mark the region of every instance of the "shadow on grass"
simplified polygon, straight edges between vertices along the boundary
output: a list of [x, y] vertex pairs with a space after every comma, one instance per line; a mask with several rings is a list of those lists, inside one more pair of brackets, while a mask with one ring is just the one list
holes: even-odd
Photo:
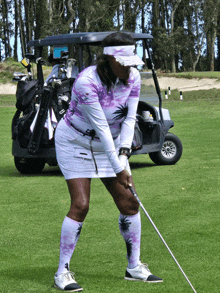
[[[24, 292], [26, 291], [21, 291], [26, 285], [28, 293], [29, 292], [34, 292], [31, 290], [29, 291], [29, 287], [30, 283], [28, 282], [31, 282], [33, 287], [32, 288], [33, 290], [36, 286], [36, 292], [50, 292], [52, 288], [53, 289], [56, 290], [54, 287], [54, 274], [55, 272], [54, 267], [32, 267], [28, 266], [25, 270], [25, 268], [20, 268], [16, 270], [16, 274], [12, 274], [10, 270], [2, 270], [1, 273], [4, 278], [8, 280], [10, 285], [10, 280], [12, 279], [13, 283], [16, 279], [17, 281], [17, 291], [20, 292]], [[40, 284], [42, 286], [41, 287], [39, 291], [37, 289]], [[47, 289], [47, 291], [44, 290], [42, 291], [43, 288]]]
[[0, 168], [0, 176], [3, 177], [36, 177], [55, 176], [62, 176], [62, 174], [58, 166], [56, 167], [45, 167], [42, 173], [36, 174], [22, 174], [17, 170], [15, 166], [6, 166], [8, 167], [4, 167]]
[[[6, 166], [8, 167], [4, 167], [0, 168], [0, 176], [3, 177], [37, 177], [56, 176], [63, 176], [58, 166], [54, 167], [52, 167], [46, 166], [42, 172], [43, 173], [35, 174], [22, 174], [17, 170], [15, 166]], [[144, 168], [154, 167], [157, 166], [153, 163], [146, 163], [134, 162], [130, 162], [131, 171], [132, 170]]]
[[137, 169], [150, 167], [154, 167], [157, 166], [153, 163], [146, 163], [134, 162], [130, 162], [131, 171], [133, 169]]
[[[1, 270], [1, 274], [5, 280], [8, 280], [8, 284], [16, 282], [17, 283], [15, 292], [57, 292], [57, 290], [54, 286], [54, 274], [55, 272], [54, 267], [49, 266], [41, 267], [43, 266], [35, 267], [30, 267], [30, 266], [25, 269], [23, 267], [16, 270], [16, 274], [12, 274], [10, 270]], [[107, 289], [114, 287], [114, 282], [116, 287], [120, 284], [123, 284], [124, 280], [122, 276], [118, 276], [112, 273], [94, 272], [88, 271], [84, 271], [78, 271], [77, 273], [80, 285], [84, 287], [90, 288], [93, 292], [97, 290], [103, 292]], [[97, 279], [103, 280], [97, 284]], [[32, 284], [32, 288], [30, 290], [30, 284]], [[9, 290], [11, 289], [9, 285]]]

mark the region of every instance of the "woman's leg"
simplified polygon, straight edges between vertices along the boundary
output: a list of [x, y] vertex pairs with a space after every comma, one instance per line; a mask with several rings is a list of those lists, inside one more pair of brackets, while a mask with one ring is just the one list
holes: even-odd
[[90, 189], [90, 184], [91, 180], [84, 178], [77, 179], [73, 179], [67, 180], [67, 184], [69, 189], [71, 200], [71, 206], [69, 211], [63, 222], [61, 231], [60, 248], [60, 258], [58, 270], [57, 275], [67, 272], [69, 269], [69, 264], [76, 245], [79, 238], [83, 222], [86, 216], [89, 209]]
[[[117, 207], [122, 215], [134, 215], [138, 213], [139, 208], [139, 204], [136, 199], [132, 194], [130, 190], [131, 189], [127, 189], [121, 184], [117, 181], [117, 177], [112, 177], [114, 178], [103, 178], [101, 179], [107, 189], [112, 196]], [[134, 185], [132, 177], [131, 176], [132, 181], [132, 185], [134, 189]]]
[[87, 214], [89, 209], [90, 193], [91, 179], [87, 178], [76, 178], [78, 179], [73, 179], [67, 180], [67, 183], [71, 199], [71, 204], [69, 214], [68, 212], [67, 217], [79, 222], [83, 222]]
[[[106, 178], [102, 180], [108, 190], [112, 196], [120, 212], [119, 221], [119, 225], [120, 231], [125, 241], [127, 249], [127, 253], [128, 265], [126, 272], [125, 279], [129, 280], [133, 280], [156, 283], [164, 281], [162, 279], [152, 274], [146, 265], [141, 263], [140, 258], [141, 227], [141, 222], [139, 209], [139, 205], [135, 197], [132, 195], [130, 190], [126, 188], [117, 181], [117, 178]], [[132, 185], [134, 189], [134, 184], [132, 179]]]
[[120, 212], [119, 221], [119, 228], [122, 235], [125, 241], [127, 249], [128, 268], [133, 268], [137, 266], [140, 262], [140, 252], [141, 230], [141, 223], [140, 214], [138, 211], [139, 205], [136, 199], [131, 193], [129, 189], [125, 189], [122, 185], [118, 183], [116, 178], [106, 178], [102, 180], [108, 190], [112, 196]]

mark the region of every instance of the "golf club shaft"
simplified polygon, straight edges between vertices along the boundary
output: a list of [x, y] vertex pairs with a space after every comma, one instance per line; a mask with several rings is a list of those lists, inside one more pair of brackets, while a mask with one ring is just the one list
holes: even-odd
[[151, 223], [156, 231], [158, 235], [164, 244], [174, 260], [182, 273], [189, 284], [194, 292], [196, 293], [196, 291], [192, 285], [188, 278], [183, 270], [175, 257], [167, 244], [157, 228], [150, 216], [146, 210], [138, 197], [136, 192], [134, 190], [132, 186], [129, 186], [129, 188], [134, 197], [136, 198], [140, 206]]

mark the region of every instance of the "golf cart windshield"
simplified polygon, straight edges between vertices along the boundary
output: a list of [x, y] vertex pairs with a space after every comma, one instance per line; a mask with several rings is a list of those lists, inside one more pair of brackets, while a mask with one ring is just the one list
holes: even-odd
[[140, 72], [141, 78], [141, 84], [140, 101], [141, 101], [152, 104], [153, 105], [158, 105], [159, 102], [158, 97], [156, 90], [155, 85], [153, 78], [152, 72]]

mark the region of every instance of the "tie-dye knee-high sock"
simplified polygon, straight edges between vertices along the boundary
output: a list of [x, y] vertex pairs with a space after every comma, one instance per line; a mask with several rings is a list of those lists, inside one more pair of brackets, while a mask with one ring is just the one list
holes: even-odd
[[60, 247], [60, 256], [59, 265], [58, 269], [57, 274], [58, 275], [65, 272], [69, 270], [69, 264], [76, 245], [79, 238], [83, 223], [79, 222], [73, 220], [66, 216], [63, 222], [61, 230]]
[[139, 211], [136, 215], [128, 216], [127, 216], [120, 214], [119, 219], [119, 228], [122, 235], [124, 239], [126, 244], [127, 250], [128, 268], [132, 269], [133, 268], [137, 266], [140, 262], [140, 251], [141, 231], [141, 224], [140, 213]]

